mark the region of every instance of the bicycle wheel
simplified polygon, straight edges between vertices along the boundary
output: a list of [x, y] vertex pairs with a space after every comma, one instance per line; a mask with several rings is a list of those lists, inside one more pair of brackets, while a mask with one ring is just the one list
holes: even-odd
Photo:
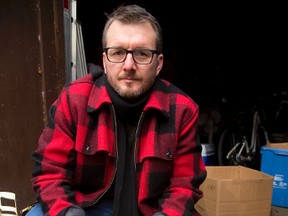
[[249, 167], [258, 170], [260, 170], [261, 164], [261, 150], [262, 146], [266, 145], [268, 141], [268, 137], [267, 133], [265, 129], [262, 125], [258, 125], [257, 129], [256, 142], [256, 149], [254, 153], [253, 154], [253, 158], [250, 164], [249, 163]]
[[233, 152], [228, 159], [227, 157], [227, 154], [231, 151], [240, 140], [241, 142], [241, 137], [239, 133], [236, 132], [230, 128], [229, 128], [225, 130], [224, 130], [221, 135], [219, 140], [218, 147], [218, 162], [220, 166], [225, 166], [232, 165], [234, 166], [239, 164], [236, 159], [236, 151], [238, 151], [238, 149], [234, 149], [236, 150], [234, 154]]
[[261, 116], [260, 115], [258, 111], [255, 111], [253, 115], [253, 125], [250, 146], [251, 155], [252, 159], [248, 165], [251, 168], [259, 170], [260, 169], [261, 161], [261, 148], [264, 144], [265, 146], [268, 141], [268, 137], [267, 132], [260, 119], [260, 117], [262, 117], [262, 119], [264, 119], [263, 116]]

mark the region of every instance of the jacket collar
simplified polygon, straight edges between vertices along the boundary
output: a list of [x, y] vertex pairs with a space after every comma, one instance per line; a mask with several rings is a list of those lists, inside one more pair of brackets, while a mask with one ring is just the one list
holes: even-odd
[[[158, 77], [157, 77], [150, 96], [144, 108], [144, 111], [147, 111], [151, 109], [157, 110], [167, 117], [169, 116], [170, 106], [170, 98], [168, 92], [168, 84], [162, 80]], [[98, 110], [98, 109], [106, 104], [111, 105], [112, 103], [111, 98], [110, 98], [106, 87], [105, 84], [106, 75], [102, 72], [103, 73], [99, 76], [93, 76], [92, 74], [93, 82], [94, 84], [92, 88], [89, 96], [88, 103], [87, 111], [89, 112], [93, 112]]]

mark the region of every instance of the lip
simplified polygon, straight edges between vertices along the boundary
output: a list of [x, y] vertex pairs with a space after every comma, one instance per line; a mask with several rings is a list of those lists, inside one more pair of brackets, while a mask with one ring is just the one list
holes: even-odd
[[122, 78], [122, 80], [127, 81], [136, 81], [136, 79], [131, 77], [124, 77], [126, 78]]

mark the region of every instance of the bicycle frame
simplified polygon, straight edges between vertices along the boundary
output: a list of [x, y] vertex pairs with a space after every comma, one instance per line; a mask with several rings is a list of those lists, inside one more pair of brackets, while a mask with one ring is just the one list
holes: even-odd
[[[233, 148], [229, 151], [226, 157], [226, 159], [230, 160], [233, 159], [233, 156], [236, 155], [235, 159], [237, 162], [238, 163], [242, 163], [242, 161], [251, 161], [252, 159], [252, 152], [250, 150], [248, 142], [246, 137], [245, 135], [241, 141], [242, 142], [237, 142]], [[243, 151], [245, 147], [245, 154], [248, 156], [243, 156]], [[241, 147], [237, 153], [236, 151], [240, 145]]]
[[220, 139], [218, 151], [218, 157], [224, 158], [229, 161], [225, 162], [219, 159], [219, 165], [238, 165], [251, 166], [248, 164], [252, 164], [256, 162], [255, 159], [257, 153], [258, 155], [259, 145], [259, 137], [260, 129], [262, 129], [264, 133], [264, 137], [266, 142], [268, 141], [268, 136], [265, 129], [261, 124], [259, 113], [256, 109], [253, 112], [253, 117], [251, 131], [251, 139], [249, 143], [246, 134], [248, 134], [249, 130], [242, 131], [242, 129], [239, 131], [231, 128], [231, 129], [224, 131]]

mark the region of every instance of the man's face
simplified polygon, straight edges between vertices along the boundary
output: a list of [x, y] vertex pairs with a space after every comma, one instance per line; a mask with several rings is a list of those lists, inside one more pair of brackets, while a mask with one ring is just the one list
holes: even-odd
[[[156, 77], [162, 68], [163, 62], [163, 54], [154, 54], [151, 63], [143, 65], [135, 63], [132, 54], [128, 53], [124, 62], [120, 63], [113, 63], [108, 61], [105, 51], [103, 54], [103, 64], [105, 73], [110, 84], [119, 95], [127, 99], [133, 99], [146, 92], [150, 89], [154, 82]], [[114, 21], [109, 28], [106, 36], [107, 42], [106, 47], [113, 47], [122, 48], [126, 50], [132, 50], [142, 48], [154, 50], [156, 49], [156, 36], [152, 27], [149, 23], [133, 24], [124, 24], [118, 21]]]

